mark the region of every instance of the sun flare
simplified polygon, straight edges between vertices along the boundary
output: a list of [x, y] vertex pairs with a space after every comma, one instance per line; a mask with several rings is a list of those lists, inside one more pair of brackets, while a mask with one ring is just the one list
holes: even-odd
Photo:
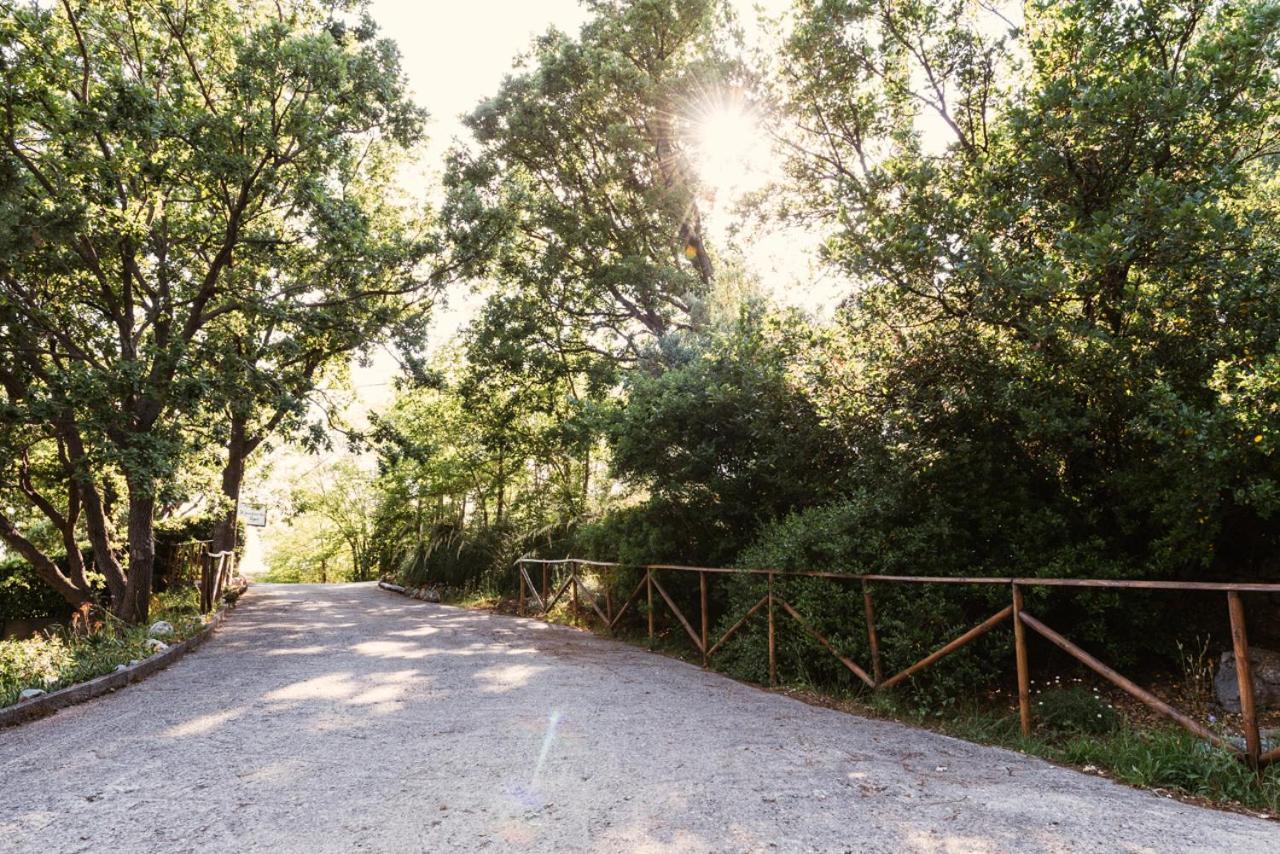
[[694, 124], [692, 156], [695, 170], [706, 189], [717, 204], [732, 204], [748, 192], [761, 186], [767, 178], [770, 150], [760, 119], [750, 108], [740, 103], [725, 101], [713, 105], [698, 116]]

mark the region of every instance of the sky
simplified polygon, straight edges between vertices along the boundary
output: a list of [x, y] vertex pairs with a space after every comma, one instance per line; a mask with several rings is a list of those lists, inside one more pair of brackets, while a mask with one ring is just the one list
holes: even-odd
[[[373, 0], [370, 11], [383, 33], [398, 42], [410, 90], [417, 103], [431, 112], [428, 127], [429, 140], [415, 180], [423, 193], [431, 192], [431, 176], [438, 173], [446, 150], [466, 133], [460, 119], [497, 89], [518, 55], [527, 50], [532, 40], [552, 26], [574, 34], [586, 20], [586, 11], [576, 0]], [[374, 351], [371, 365], [352, 367], [357, 396], [356, 410], [380, 409], [390, 402], [396, 363], [387, 352]], [[433, 321], [429, 336], [434, 346], [444, 345], [478, 309], [482, 297], [462, 285], [447, 294]]]

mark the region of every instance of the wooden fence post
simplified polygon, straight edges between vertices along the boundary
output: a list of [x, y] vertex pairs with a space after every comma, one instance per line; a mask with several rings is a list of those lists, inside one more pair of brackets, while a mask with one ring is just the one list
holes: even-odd
[[770, 572], [768, 576], [768, 659], [770, 686], [776, 688], [777, 682], [775, 646], [775, 627], [774, 604], [774, 573]]
[[707, 668], [709, 661], [707, 653], [709, 647], [708, 594], [706, 572], [699, 572], [701, 616], [701, 634], [703, 657], [703, 666]]
[[874, 609], [869, 586], [864, 578], [862, 585], [865, 613], [867, 625], [869, 645], [872, 658], [873, 676], [876, 688], [880, 685], [883, 680], [881, 659], [877, 633], [875, 628]]
[[1013, 610], [1012, 614], [1014, 629], [1021, 734], [1027, 738], [1031, 732], [1031, 715], [1028, 660], [1025, 639], [1025, 629], [1021, 616], [1023, 605], [1023, 596], [1021, 588], [1015, 582], [1012, 586]]
[[580, 607], [579, 600], [579, 587], [577, 575], [578, 565], [576, 562], [571, 565], [571, 601], [573, 613], [575, 617], [578, 615]]
[[646, 567], [647, 608], [648, 636], [650, 649], [654, 646], [655, 630], [653, 596], [653, 587], [652, 570]]
[[1241, 595], [1235, 591], [1228, 591], [1228, 601], [1231, 629], [1246, 747], [1246, 757], [1250, 766], [1257, 770], [1261, 753], [1259, 729], [1258, 725], [1244, 610]]
[[544, 563], [542, 566], [542, 577], [541, 600], [543, 604], [544, 612], [548, 600], [549, 590], [549, 575], [550, 569], [549, 565]]
[[525, 596], [524, 567], [523, 562], [517, 561], [516, 568], [517, 566], [518, 594], [518, 614], [524, 616], [526, 611]]

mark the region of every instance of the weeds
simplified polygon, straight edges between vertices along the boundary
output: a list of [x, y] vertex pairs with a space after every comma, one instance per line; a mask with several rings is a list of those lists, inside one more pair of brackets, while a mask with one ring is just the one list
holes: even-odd
[[1216, 801], [1235, 803], [1275, 815], [1280, 814], [1280, 767], [1272, 766], [1257, 774], [1232, 755], [1186, 733], [1175, 730], [1141, 731], [1126, 727], [1109, 736], [1073, 738], [1054, 748], [1054, 754], [1046, 757], [1074, 765], [1091, 766], [1107, 770], [1116, 780], [1139, 787], [1172, 790]]
[[[148, 627], [127, 625], [108, 614], [100, 625], [87, 634], [73, 632], [67, 627], [54, 628], [29, 639], [0, 641], [0, 708], [16, 702], [24, 689], [34, 688], [52, 691], [112, 672], [119, 665], [146, 658], [152, 653], [146, 646]], [[172, 624], [176, 633], [165, 642], [176, 642], [191, 636], [203, 626], [195, 591], [174, 591], [154, 595], [151, 609], [153, 621], [163, 620]]]
[[1043, 705], [1036, 707], [1036, 726], [1031, 737], [1022, 737], [1017, 713], [1012, 711], [994, 711], [982, 704], [963, 705], [941, 720], [920, 713], [914, 705], [892, 695], [872, 695], [860, 709], [879, 717], [895, 719], [927, 727], [964, 740], [1007, 747], [1059, 763], [1084, 768], [1133, 786], [1175, 792], [1280, 816], [1280, 765], [1274, 765], [1259, 775], [1234, 756], [1176, 728], [1139, 729], [1121, 719], [1110, 707], [1082, 687], [1042, 691]]
[[1212, 695], [1214, 664], [1209, 652], [1210, 639], [1197, 637], [1193, 646], [1185, 647], [1180, 640], [1176, 642], [1178, 664], [1181, 670], [1183, 686], [1190, 696], [1197, 698], [1206, 698]]

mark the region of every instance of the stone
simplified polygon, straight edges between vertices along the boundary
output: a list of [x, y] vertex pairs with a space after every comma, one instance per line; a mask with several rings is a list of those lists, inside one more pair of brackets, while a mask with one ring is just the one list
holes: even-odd
[[125, 664], [120, 664], [115, 667], [115, 672], [122, 672], [127, 670], [128, 666]]
[[149, 638], [144, 644], [144, 648], [153, 653], [161, 652], [168, 649], [169, 645], [155, 638]]
[[[1252, 646], [1249, 652], [1249, 659], [1254, 687], [1255, 703], [1258, 711], [1280, 709], [1280, 652]], [[1214, 680], [1215, 697], [1227, 711], [1240, 712], [1240, 702], [1234, 652], [1227, 652], [1222, 655], [1219, 668]]]
[[[1266, 753], [1280, 746], [1280, 730], [1260, 730], [1260, 749], [1262, 753]], [[1242, 736], [1227, 736], [1226, 741], [1234, 746], [1239, 750], [1243, 752], [1247, 749], [1247, 744], [1246, 739]]]
[[37, 688], [28, 688], [20, 692], [19, 699], [21, 701], [31, 700], [47, 694], [45, 690]]
[[435, 587], [426, 589], [422, 598], [427, 602], [438, 603], [441, 601], [439, 592]]
[[172, 636], [175, 631], [173, 625], [166, 621], [161, 620], [154, 623], [150, 626], [148, 633], [151, 638], [160, 638]]

